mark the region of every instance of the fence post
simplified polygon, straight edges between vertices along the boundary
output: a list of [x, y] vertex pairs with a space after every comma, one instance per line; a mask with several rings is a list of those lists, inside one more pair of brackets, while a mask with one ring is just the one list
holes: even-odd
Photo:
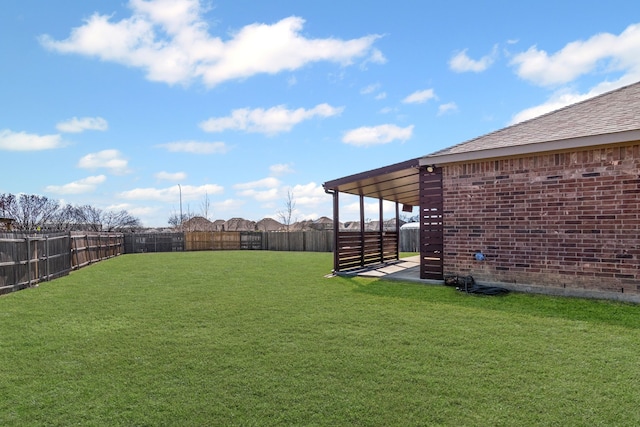
[[73, 245], [71, 235], [71, 231], [70, 231], [66, 234], [68, 234], [69, 250], [70, 255], [69, 260], [69, 270], [70, 272], [73, 268]]
[[50, 244], [48, 235], [46, 235], [45, 238], [45, 280], [48, 281], [50, 280], [50, 250], [49, 246]]
[[25, 240], [27, 249], [27, 261], [26, 265], [27, 269], [27, 275], [28, 285], [31, 286], [31, 247], [30, 238], [27, 236], [25, 236]]
[[[77, 239], [74, 237], [72, 237], [73, 247], [73, 252], [75, 253], [76, 261], [76, 267], [77, 267], [79, 263], [79, 259], [77, 245]], [[73, 256], [72, 258], [72, 267], [73, 265]]]

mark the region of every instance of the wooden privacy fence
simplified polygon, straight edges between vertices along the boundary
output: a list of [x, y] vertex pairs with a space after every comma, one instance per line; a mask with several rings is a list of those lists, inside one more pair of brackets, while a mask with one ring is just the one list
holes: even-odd
[[296, 251], [325, 252], [333, 252], [333, 231], [301, 231], [299, 232], [267, 232], [263, 233], [263, 245], [264, 249], [269, 250]]
[[230, 232], [185, 232], [185, 250], [190, 251], [213, 250], [259, 250], [263, 249], [262, 245], [263, 239], [262, 233], [254, 232], [228, 231]]
[[[124, 253], [165, 252], [215, 250], [258, 250], [291, 251], [333, 252], [333, 231], [323, 231], [266, 232], [254, 231], [198, 232], [153, 233], [129, 233], [124, 235]], [[403, 252], [419, 252], [419, 229], [408, 229], [400, 231], [400, 243], [399, 250]], [[379, 232], [366, 232], [368, 233], [379, 234]], [[390, 236], [388, 231], [384, 236]]]
[[114, 257], [123, 253], [124, 237], [123, 233], [73, 233], [70, 235], [71, 241], [71, 269], [77, 269], [92, 263]]
[[118, 255], [123, 252], [123, 235], [119, 233], [65, 233], [41, 234], [6, 233], [0, 235], [0, 294], [6, 293], [25, 288], [40, 282], [49, 280], [69, 274], [70, 271], [98, 261]]
[[224, 232], [144, 233], [133, 233], [125, 235], [125, 253], [158, 252], [214, 250], [259, 250], [331, 252], [333, 248], [333, 235], [332, 231], [265, 232], [255, 231], [228, 231]]
[[124, 237], [124, 253], [130, 253], [159, 252], [173, 252], [185, 250], [185, 238], [184, 233], [178, 232], [174, 233], [127, 233]]

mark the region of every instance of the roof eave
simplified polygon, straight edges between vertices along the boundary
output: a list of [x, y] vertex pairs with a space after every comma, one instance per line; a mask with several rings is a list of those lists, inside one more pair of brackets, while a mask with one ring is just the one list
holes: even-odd
[[467, 162], [483, 160], [494, 158], [520, 156], [540, 153], [544, 152], [568, 150], [598, 146], [619, 143], [631, 142], [640, 140], [640, 130], [635, 130], [613, 133], [543, 142], [515, 146], [511, 146], [465, 152], [436, 155], [429, 155], [425, 156], [420, 159], [420, 166], [435, 164], [439, 165], [451, 163]]
[[419, 164], [420, 158], [415, 158], [410, 160], [375, 169], [356, 174], [351, 175], [341, 178], [336, 179], [323, 183], [324, 190], [335, 190], [341, 185], [348, 183], [364, 180], [376, 176], [412, 168], [419, 168]]

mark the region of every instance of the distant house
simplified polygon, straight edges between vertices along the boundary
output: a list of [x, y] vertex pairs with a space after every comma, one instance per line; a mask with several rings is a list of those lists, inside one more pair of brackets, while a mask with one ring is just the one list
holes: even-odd
[[265, 218], [255, 223], [255, 229], [259, 231], [279, 231], [284, 228], [283, 224], [282, 224], [271, 218]]
[[201, 216], [195, 216], [185, 221], [182, 225], [182, 228], [186, 231], [198, 231], [200, 232], [205, 231], [215, 231], [215, 224], [207, 219]]
[[254, 231], [256, 228], [256, 224], [254, 221], [246, 220], [242, 218], [231, 218], [225, 222], [224, 231]]
[[213, 220], [214, 231], [224, 231], [225, 220], [219, 219], [214, 221]]
[[[338, 198], [340, 193], [352, 194], [365, 197], [396, 202], [396, 217], [402, 205], [407, 212], [414, 206], [419, 207], [421, 242], [421, 278], [441, 280], [448, 274], [470, 274], [480, 281], [517, 285], [559, 293], [575, 290], [639, 295], [640, 288], [640, 83], [636, 83], [416, 159], [326, 182], [323, 188], [334, 196], [334, 223], [339, 220]], [[334, 270], [345, 270], [387, 259], [394, 248], [395, 233], [381, 233], [376, 240], [361, 231], [357, 247], [360, 254], [354, 263], [354, 236], [335, 235]]]
[[15, 219], [8, 217], [1, 217], [0, 215], [0, 230], [12, 231], [13, 226], [14, 221], [15, 223]]

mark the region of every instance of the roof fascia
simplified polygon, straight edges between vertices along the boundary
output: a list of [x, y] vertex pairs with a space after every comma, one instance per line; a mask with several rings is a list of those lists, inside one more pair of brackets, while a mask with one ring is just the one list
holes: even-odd
[[324, 191], [333, 190], [342, 185], [353, 183], [390, 173], [398, 172], [406, 169], [417, 168], [419, 167], [420, 158], [416, 158], [410, 160], [398, 163], [372, 170], [340, 178], [323, 183]]
[[631, 142], [640, 140], [640, 130], [628, 131], [552, 141], [515, 146], [502, 147], [498, 148], [458, 153], [438, 155], [429, 155], [425, 156], [420, 159], [420, 166], [435, 164], [443, 164], [483, 160], [493, 158], [519, 156], [552, 151], [556, 151], [585, 148], [610, 144]]

